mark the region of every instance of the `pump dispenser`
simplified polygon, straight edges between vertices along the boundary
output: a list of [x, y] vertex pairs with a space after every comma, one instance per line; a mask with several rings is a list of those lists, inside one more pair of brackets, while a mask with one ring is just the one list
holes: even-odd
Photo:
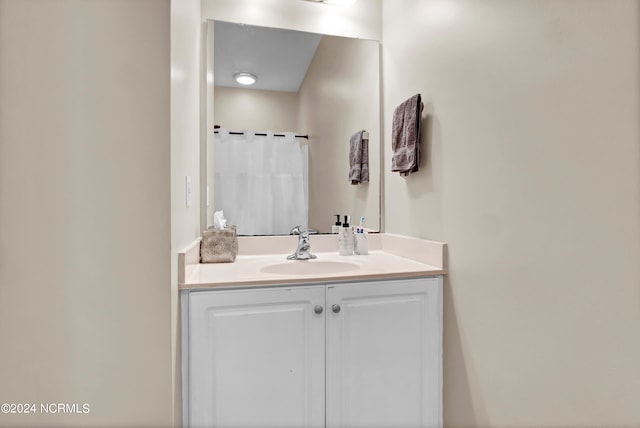
[[364, 225], [365, 217], [361, 217], [359, 226], [357, 227], [355, 236], [354, 237], [354, 253], [357, 255], [368, 255], [368, 248], [367, 235], [364, 229]]
[[344, 222], [339, 233], [338, 238], [339, 255], [344, 256], [348, 256], [353, 255], [354, 251], [354, 236], [352, 227], [349, 224], [349, 216], [345, 214], [344, 218]]
[[341, 215], [337, 214], [334, 216], [336, 217], [336, 221], [334, 225], [332, 227], [332, 234], [337, 234], [340, 232], [342, 224], [340, 221], [340, 216]]

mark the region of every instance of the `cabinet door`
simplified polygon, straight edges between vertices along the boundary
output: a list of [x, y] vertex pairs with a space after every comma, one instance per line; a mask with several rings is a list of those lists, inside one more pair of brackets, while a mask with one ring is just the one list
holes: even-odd
[[327, 428], [383, 427], [436, 427], [442, 424], [442, 278], [428, 278], [327, 286]]
[[324, 313], [315, 313], [316, 305], [324, 309], [325, 293], [324, 286], [191, 293], [189, 312], [189, 404], [189, 427], [282, 427], [323, 427], [325, 420], [325, 326]]

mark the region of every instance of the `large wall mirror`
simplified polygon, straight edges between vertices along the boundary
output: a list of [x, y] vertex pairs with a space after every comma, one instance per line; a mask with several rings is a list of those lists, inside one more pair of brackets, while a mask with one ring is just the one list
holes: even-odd
[[[329, 233], [337, 215], [350, 215], [352, 223], [358, 224], [360, 217], [365, 217], [365, 228], [380, 231], [381, 148], [380, 143], [380, 50], [378, 41], [357, 39], [217, 21], [208, 24], [207, 47], [206, 170], [206, 226], [212, 226], [214, 211], [223, 211], [229, 223], [236, 225], [240, 235], [265, 235], [288, 234], [293, 226], [302, 225], [322, 233]], [[362, 131], [367, 131], [369, 182], [355, 183], [350, 180], [350, 150], [352, 137]], [[239, 85], [234, 78], [238, 73], [252, 73], [258, 81], [250, 86]]]

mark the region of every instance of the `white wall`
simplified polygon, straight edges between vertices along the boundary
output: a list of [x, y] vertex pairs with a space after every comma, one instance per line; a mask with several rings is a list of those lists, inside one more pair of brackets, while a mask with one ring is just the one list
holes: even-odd
[[[534, 426], [638, 426], [640, 419], [640, 211], [639, 49], [640, 9], [638, 0], [518, 0], [387, 0], [383, 2], [385, 157], [385, 231], [445, 241], [449, 244], [450, 273], [445, 290], [444, 418], [447, 426], [529, 427]], [[390, 134], [393, 109], [403, 100], [420, 91], [424, 98], [426, 160], [420, 172], [405, 179], [390, 171]]]
[[381, 11], [381, 0], [362, 0], [357, 2], [351, 7], [342, 7], [311, 2], [291, 0], [202, 0], [202, 18], [270, 27], [274, 27], [325, 34], [376, 40], [381, 40], [381, 24], [382, 20]]
[[[161, 0], [78, 0], [40, 1], [0, 0], [0, 403], [37, 403], [37, 414], [0, 415], [0, 426], [171, 426], [170, 263], [169, 120], [170, 4]], [[89, 414], [41, 414], [39, 403], [89, 403]]]
[[[181, 421], [181, 399], [180, 364], [179, 303], [177, 263], [177, 253], [200, 236], [200, 198], [200, 144], [200, 114], [201, 52], [202, 46], [201, 33], [200, 0], [171, 0], [171, 167], [171, 332], [171, 341], [173, 396], [173, 420], [176, 427]], [[185, 181], [187, 175], [191, 180], [191, 203], [187, 208]]]
[[216, 106], [215, 123], [231, 131], [252, 130], [258, 132], [272, 131], [277, 132], [283, 132], [287, 131], [298, 132], [297, 116], [298, 112], [298, 92], [289, 92], [223, 87], [215, 87], [214, 102]]

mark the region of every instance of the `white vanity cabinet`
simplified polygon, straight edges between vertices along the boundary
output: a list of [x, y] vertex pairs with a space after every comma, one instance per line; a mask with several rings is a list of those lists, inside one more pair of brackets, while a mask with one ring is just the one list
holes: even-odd
[[189, 335], [183, 346], [183, 356], [188, 362], [184, 370], [184, 420], [187, 427], [337, 427], [436, 427], [442, 424], [442, 276], [424, 278], [319, 285], [280, 286], [239, 290], [193, 291], [183, 295], [183, 335]]
[[442, 279], [439, 277], [369, 283], [327, 285], [326, 350], [326, 426], [333, 428], [378, 427], [442, 427]]
[[324, 307], [325, 286], [252, 289], [248, 290], [192, 292], [189, 296], [189, 348], [188, 427], [323, 427], [325, 418], [324, 400], [325, 388], [325, 325], [324, 314], [314, 312], [316, 306]]

